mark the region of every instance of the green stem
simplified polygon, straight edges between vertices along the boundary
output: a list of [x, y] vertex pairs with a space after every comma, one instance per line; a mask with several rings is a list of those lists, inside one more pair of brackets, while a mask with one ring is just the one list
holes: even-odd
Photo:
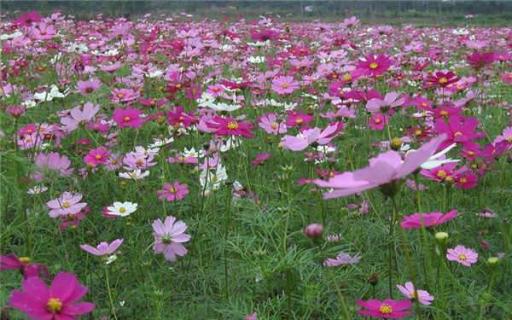
[[115, 320], [119, 319], [118, 318], [116, 313], [114, 304], [111, 290], [109, 280], [108, 266], [105, 266], [105, 278], [106, 286], [108, 294], [110, 304], [111, 312]]

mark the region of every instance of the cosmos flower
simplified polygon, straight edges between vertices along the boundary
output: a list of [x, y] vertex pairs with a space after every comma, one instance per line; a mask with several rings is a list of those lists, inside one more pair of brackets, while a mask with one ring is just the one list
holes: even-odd
[[362, 307], [357, 313], [362, 316], [375, 318], [394, 319], [401, 319], [406, 317], [410, 315], [411, 313], [412, 304], [410, 300], [398, 300], [386, 299], [382, 301], [375, 299], [368, 300], [358, 300], [357, 304]]
[[318, 179], [313, 182], [323, 188], [331, 188], [335, 189], [324, 194], [324, 199], [329, 199], [351, 195], [402, 179], [419, 168], [421, 164], [429, 159], [446, 137], [444, 134], [433, 139], [414, 152], [409, 154], [404, 161], [398, 152], [394, 151], [389, 151], [381, 154], [374, 158], [370, 159], [370, 164], [368, 167], [351, 172], [345, 172], [326, 181]]
[[94, 78], [95, 79], [91, 79], [83, 81], [77, 81], [77, 90], [83, 95], [88, 95], [92, 93], [101, 87], [102, 82], [98, 79]]
[[415, 288], [412, 282], [406, 282], [403, 286], [401, 285], [397, 285], [397, 287], [402, 294], [407, 298], [411, 300], [418, 300], [419, 303], [425, 305], [430, 305], [434, 299], [434, 297], [424, 290], [415, 289]]
[[155, 253], [160, 253], [164, 254], [165, 259], [172, 262], [176, 261], [177, 256], [184, 256], [187, 254], [187, 250], [182, 243], [188, 242], [191, 237], [185, 233], [187, 226], [183, 221], [179, 220], [172, 216], [167, 216], [163, 222], [159, 219], [155, 220], [152, 225], [153, 229], [153, 233], [155, 240], [153, 247]]
[[445, 223], [457, 217], [458, 213], [456, 209], [454, 209], [444, 214], [440, 212], [424, 213], [417, 213], [403, 217], [400, 226], [404, 229], [419, 229], [422, 227], [428, 228], [437, 226]]
[[295, 90], [299, 89], [299, 84], [293, 77], [289, 76], [279, 76], [281, 77], [274, 78], [272, 81], [272, 90], [278, 94], [281, 95], [285, 95], [293, 93]]
[[121, 239], [116, 239], [111, 243], [103, 242], [99, 243], [96, 247], [90, 246], [92, 245], [84, 244], [80, 245], [80, 248], [88, 253], [89, 253], [96, 256], [101, 256], [112, 255], [120, 246], [123, 242], [125, 240]]
[[358, 74], [370, 76], [375, 78], [385, 73], [390, 68], [392, 64], [392, 60], [383, 54], [376, 55], [371, 54], [360, 60], [357, 66], [357, 72]]
[[181, 184], [180, 182], [176, 181], [172, 183], [166, 183], [164, 184], [162, 189], [158, 191], [157, 192], [158, 198], [161, 200], [166, 200], [170, 202], [171, 202], [184, 199], [185, 197], [189, 192], [188, 188], [186, 184]]
[[25, 256], [19, 257], [14, 254], [7, 254], [9, 255], [0, 256], [0, 271], [13, 270], [18, 270], [23, 276], [25, 278], [36, 276], [47, 276], [48, 272], [47, 268], [44, 264], [33, 263], [30, 258]]
[[102, 165], [106, 164], [109, 159], [111, 154], [109, 150], [107, 148], [103, 147], [99, 147], [94, 149], [90, 150], [84, 158], [84, 162], [85, 162], [87, 166], [94, 167], [92, 168], [99, 166], [97, 165]]
[[43, 180], [45, 176], [50, 172], [55, 172], [61, 176], [70, 176], [73, 170], [74, 169], [70, 168], [71, 162], [66, 155], [62, 155], [56, 152], [49, 153], [38, 153], [35, 158], [35, 164], [37, 168], [32, 177], [37, 181]]
[[129, 127], [134, 128], [139, 128], [143, 125], [144, 121], [141, 117], [142, 112], [138, 109], [131, 107], [124, 108], [117, 108], [114, 110], [112, 118], [117, 124], [121, 128], [125, 128]]
[[453, 261], [458, 263], [466, 267], [469, 267], [474, 264], [478, 261], [478, 253], [472, 249], [465, 247], [461, 245], [457, 245], [456, 247], [447, 249], [447, 253], [446, 256], [449, 261]]
[[110, 206], [106, 208], [106, 214], [114, 216], [125, 217], [129, 216], [130, 215], [137, 210], [138, 204], [136, 203], [129, 202], [125, 201], [127, 202], [115, 202]]
[[287, 126], [284, 122], [279, 122], [275, 113], [267, 113], [259, 118], [258, 126], [263, 129], [266, 133], [275, 135], [282, 134], [287, 132]]
[[207, 124], [208, 128], [212, 129], [215, 135], [222, 136], [242, 136], [248, 138], [253, 138], [252, 128], [252, 124], [248, 122], [244, 121], [240, 121], [235, 119], [231, 117], [226, 117], [214, 116]]
[[62, 216], [73, 215], [78, 213], [87, 206], [87, 204], [79, 201], [82, 199], [82, 194], [76, 193], [64, 192], [59, 198], [52, 200], [48, 201], [47, 205], [50, 210], [49, 213], [50, 217], [55, 218]]
[[81, 285], [74, 274], [63, 272], [59, 272], [53, 280], [49, 289], [46, 285], [39, 277], [32, 277], [28, 278], [23, 281], [21, 290], [14, 290], [9, 300], [9, 305], [14, 308], [26, 314], [33, 319], [71, 320], [77, 319], [82, 315], [92, 312], [95, 306], [92, 303], [79, 301], [87, 292], [87, 288]]
[[349, 254], [344, 252], [340, 252], [335, 258], [327, 258], [322, 264], [326, 267], [334, 267], [346, 265], [351, 265], [359, 263], [361, 257], [358, 255], [352, 256]]

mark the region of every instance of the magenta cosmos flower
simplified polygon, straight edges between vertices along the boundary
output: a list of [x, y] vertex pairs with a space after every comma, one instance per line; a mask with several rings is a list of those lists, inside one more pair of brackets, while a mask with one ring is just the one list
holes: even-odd
[[364, 58], [358, 63], [357, 68], [357, 74], [365, 75], [373, 77], [377, 77], [383, 74], [390, 68], [392, 64], [392, 60], [386, 56], [381, 54], [382, 55], [369, 55]]
[[82, 194], [76, 193], [64, 192], [59, 198], [48, 201], [47, 205], [50, 210], [49, 214], [51, 218], [56, 218], [62, 216], [74, 215], [79, 213], [83, 209], [87, 206], [87, 204], [79, 201], [82, 199]]
[[155, 242], [153, 248], [155, 252], [164, 254], [165, 259], [172, 262], [176, 261], [177, 256], [184, 256], [187, 254], [187, 250], [182, 243], [188, 242], [191, 237], [185, 233], [187, 226], [183, 221], [177, 220], [172, 216], [167, 216], [163, 222], [159, 219], [155, 220], [152, 225], [154, 233]]
[[397, 285], [397, 287], [402, 294], [407, 298], [411, 300], [418, 300], [418, 302], [424, 305], [430, 305], [434, 299], [434, 297], [424, 290], [420, 290], [416, 289], [415, 288], [412, 282], [407, 282], [403, 285], [405, 286], [399, 285]]
[[32, 263], [30, 257], [19, 257], [14, 254], [9, 254], [4, 256], [0, 256], [0, 271], [11, 270], [17, 270], [26, 278], [35, 276], [39, 276], [40, 274], [47, 275], [48, 271], [46, 266], [42, 264]]
[[207, 122], [207, 127], [213, 131], [215, 135], [222, 136], [242, 136], [248, 138], [253, 138], [252, 128], [252, 124], [248, 122], [239, 121], [231, 117], [226, 117], [214, 116], [211, 120]]
[[141, 117], [142, 112], [138, 108], [127, 107], [125, 108], [116, 108], [113, 113], [113, 120], [117, 123], [120, 128], [125, 128], [129, 127], [133, 128], [137, 128], [141, 127], [144, 121]]
[[123, 243], [124, 239], [116, 239], [111, 243], [103, 242], [99, 243], [96, 247], [86, 244], [80, 245], [80, 248], [85, 251], [93, 255], [97, 256], [101, 256], [112, 255], [120, 246]]
[[280, 95], [284, 95], [293, 93], [293, 92], [299, 88], [299, 84], [293, 77], [289, 76], [281, 76], [274, 79], [273, 78], [272, 85], [272, 90]]
[[458, 263], [464, 266], [469, 267], [478, 261], [478, 253], [475, 251], [471, 249], [465, 247], [461, 245], [458, 245], [454, 248], [450, 248], [447, 250], [447, 254], [446, 256], [449, 261], [453, 261]]
[[104, 147], [99, 147], [89, 151], [87, 155], [84, 157], [84, 161], [88, 166], [93, 167], [97, 167], [95, 166], [106, 164], [109, 159], [111, 154], [110, 154], [109, 150]]
[[356, 303], [363, 308], [358, 311], [359, 315], [375, 318], [398, 319], [405, 318], [411, 314], [411, 309], [412, 305], [411, 301], [407, 300], [398, 300], [386, 299], [382, 301], [375, 299], [368, 300], [360, 300]]
[[404, 161], [398, 152], [394, 151], [389, 151], [381, 154], [374, 158], [370, 159], [370, 163], [368, 167], [351, 172], [345, 172], [335, 176], [327, 181], [319, 179], [314, 180], [315, 185], [325, 188], [331, 188], [335, 189], [324, 194], [324, 199], [328, 199], [347, 196], [362, 192], [382, 185], [388, 184], [401, 179], [415, 171], [417, 169], [434, 154], [439, 146], [445, 140], [445, 135], [441, 135], [433, 139], [414, 152], [408, 154]]
[[184, 199], [185, 197], [189, 192], [188, 188], [186, 184], [181, 184], [180, 182], [176, 181], [172, 183], [165, 183], [162, 189], [158, 191], [157, 192], [158, 198], [161, 200], [166, 200], [170, 202]]
[[417, 213], [403, 217], [402, 221], [399, 225], [404, 229], [418, 229], [422, 227], [428, 228], [436, 226], [447, 222], [457, 217], [458, 213], [456, 209], [454, 209], [444, 214], [440, 212], [424, 213]]
[[80, 302], [80, 299], [87, 293], [88, 289], [80, 284], [74, 274], [63, 272], [57, 274], [49, 288], [46, 285], [39, 277], [31, 277], [24, 280], [22, 286], [22, 290], [14, 290], [10, 298], [9, 304], [13, 307], [27, 314], [31, 319], [42, 320], [68, 320], [77, 319], [82, 315], [89, 313], [94, 309], [95, 304], [87, 302]]

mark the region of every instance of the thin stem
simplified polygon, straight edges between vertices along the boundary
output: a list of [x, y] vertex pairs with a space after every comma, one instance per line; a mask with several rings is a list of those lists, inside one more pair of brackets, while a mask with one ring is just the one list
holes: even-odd
[[108, 295], [110, 304], [111, 312], [115, 320], [119, 319], [118, 318], [116, 313], [114, 304], [111, 290], [109, 280], [108, 266], [105, 266], [105, 279]]
[[393, 257], [394, 257], [393, 253], [395, 245], [394, 236], [394, 226], [398, 210], [397, 205], [395, 200], [395, 196], [392, 196], [391, 199], [393, 207], [392, 213], [390, 218], [389, 231], [389, 237], [388, 242], [389, 240], [388, 257], [388, 268], [389, 276], [388, 280], [389, 290], [389, 294], [390, 298], [393, 298]]

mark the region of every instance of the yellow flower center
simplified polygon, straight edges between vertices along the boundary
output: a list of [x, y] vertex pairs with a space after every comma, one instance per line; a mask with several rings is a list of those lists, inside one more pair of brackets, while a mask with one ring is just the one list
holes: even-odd
[[298, 118], [295, 120], [296, 124], [301, 124], [305, 121], [301, 118]]
[[63, 201], [62, 206], [63, 208], [67, 208], [71, 207], [71, 204], [67, 201]]
[[102, 159], [102, 155], [98, 154], [96, 156], [95, 154], [95, 159], [98, 160]]
[[462, 132], [458, 131], [454, 133], [454, 136], [457, 137], [461, 136], [464, 134]]
[[447, 116], [448, 114], [449, 113], [445, 110], [441, 110], [443, 111], [440, 111], [440, 115], [443, 116]]
[[169, 186], [168, 189], [169, 192], [172, 193], [176, 193], [177, 191], [175, 187], [173, 186]]
[[508, 137], [506, 139], [507, 142], [512, 143], [512, 135]]
[[373, 62], [372, 63], [371, 62], [369, 66], [370, 68], [371, 69], [377, 69], [379, 65], [377, 64], [379, 63]]
[[343, 80], [346, 81], [351, 81], [352, 79], [352, 77], [350, 73], [346, 73], [345, 75], [344, 73]]
[[122, 119], [125, 121], [126, 121], [126, 122], [131, 120], [132, 119], [128, 116], [126, 116]]
[[239, 128], [239, 126], [237, 122], [236, 121], [232, 121], [228, 123], [227, 128], [231, 130], [235, 130]]
[[447, 182], [453, 182], [453, 177], [451, 176], [447, 176], [444, 180]]
[[446, 171], [444, 170], [439, 170], [436, 175], [437, 175], [437, 177], [441, 178], [445, 178], [447, 175]]
[[290, 87], [290, 84], [288, 83], [282, 83], [281, 86], [283, 89], [286, 89]]
[[120, 214], [121, 213], [125, 213], [127, 211], [126, 208], [122, 207], [120, 208], [119, 209]]
[[18, 260], [23, 264], [29, 264], [31, 260], [29, 257], [18, 257]]
[[466, 261], [467, 259], [466, 255], [464, 254], [459, 254], [458, 257], [458, 259], [462, 261]]
[[53, 313], [57, 313], [61, 311], [62, 307], [62, 303], [60, 299], [56, 298], [50, 298], [47, 303], [47, 308], [49, 311]]
[[464, 177], [463, 177], [459, 179], [459, 183], [462, 183], [463, 184], [467, 182], [467, 179]]
[[422, 135], [422, 133], [423, 133], [421, 129], [416, 129], [415, 131], [415, 135], [418, 136]]
[[377, 124], [379, 124], [383, 121], [379, 118], [377, 118], [373, 121]]
[[449, 80], [445, 77], [442, 77], [437, 81], [441, 84], [446, 84], [448, 81]]
[[279, 123], [274, 122], [271, 124], [271, 128], [273, 129], [277, 129], [279, 125], [277, 124]]
[[124, 93], [117, 93], [117, 97], [121, 99], [122, 98], [124, 97]]
[[379, 312], [382, 314], [391, 314], [393, 311], [392, 307], [388, 304], [382, 304], [379, 308]]

